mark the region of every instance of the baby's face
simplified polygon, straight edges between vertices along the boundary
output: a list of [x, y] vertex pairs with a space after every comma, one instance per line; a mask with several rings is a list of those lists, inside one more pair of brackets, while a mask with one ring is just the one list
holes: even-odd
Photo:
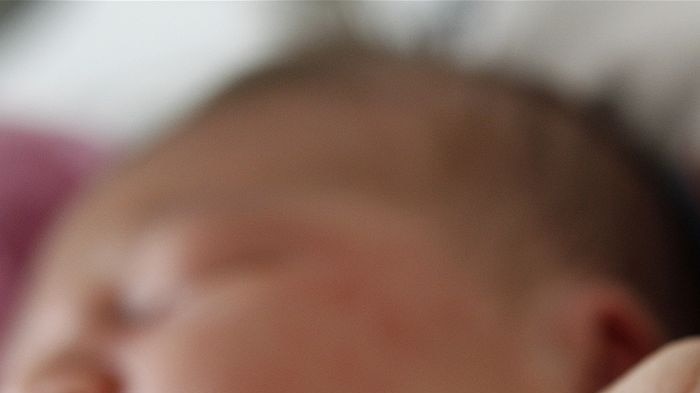
[[[531, 322], [506, 301], [498, 267], [509, 251], [494, 252], [488, 223], [474, 213], [471, 238], [459, 242], [443, 222], [439, 209], [427, 203], [421, 208], [401, 196], [417, 194], [417, 186], [430, 180], [419, 129], [426, 126], [425, 113], [375, 102], [365, 104], [326, 92], [316, 94], [294, 89], [240, 103], [234, 114], [222, 113], [198, 124], [208, 137], [195, 132], [175, 139], [129, 167], [84, 198], [60, 226], [43, 253], [5, 368], [2, 393], [75, 393], [122, 392], [137, 393], [508, 392], [561, 391], [558, 379], [541, 371], [552, 369], [532, 352], [536, 345], [522, 328]], [[372, 171], [376, 159], [383, 160], [378, 174]], [[435, 107], [451, 106], [448, 98]]]

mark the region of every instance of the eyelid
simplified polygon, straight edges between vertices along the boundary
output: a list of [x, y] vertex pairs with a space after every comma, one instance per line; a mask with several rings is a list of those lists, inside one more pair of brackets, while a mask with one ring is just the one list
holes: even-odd
[[165, 297], [144, 297], [140, 295], [134, 296], [128, 289], [121, 291], [114, 291], [112, 295], [108, 298], [103, 300], [97, 316], [103, 329], [109, 334], [117, 337], [145, 331], [168, 318], [174, 310], [176, 299]]
[[245, 275], [285, 265], [301, 255], [320, 251], [309, 228], [284, 220], [259, 219], [236, 220], [199, 218], [194, 221], [162, 223], [152, 228], [139, 239], [131, 263], [135, 267], [125, 278], [125, 286], [119, 302], [113, 306], [115, 314], [123, 324], [133, 326], [148, 325], [167, 316], [196, 288], [213, 280], [239, 278]]
[[284, 241], [278, 242], [273, 232], [266, 232], [260, 236], [251, 236], [251, 232], [237, 223], [224, 222], [214, 226], [190, 225], [164, 225], [153, 228], [137, 241], [130, 263], [133, 267], [122, 279], [123, 284], [109, 309], [114, 323], [126, 328], [147, 327], [169, 316], [182, 300], [191, 294], [191, 290], [212, 278], [231, 277], [232, 274], [241, 274], [264, 267], [281, 260], [286, 248]]
[[130, 258], [129, 265], [132, 266], [123, 277], [112, 300], [110, 307], [114, 324], [124, 330], [145, 329], [168, 315], [175, 302], [178, 295], [176, 290], [180, 282], [179, 262], [177, 260], [179, 252], [177, 243], [173, 243], [170, 233], [163, 231], [152, 231], [139, 240]]
[[176, 302], [176, 298], [174, 293], [161, 292], [161, 293], [146, 297], [130, 295], [129, 293], [123, 295], [115, 305], [115, 311], [120, 322], [124, 326], [135, 328], [144, 328], [153, 325], [156, 321], [163, 320], [172, 312]]

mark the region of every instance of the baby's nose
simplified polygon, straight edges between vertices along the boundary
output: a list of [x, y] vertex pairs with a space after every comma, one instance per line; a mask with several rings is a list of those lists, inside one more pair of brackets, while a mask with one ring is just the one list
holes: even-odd
[[119, 382], [115, 375], [96, 363], [85, 360], [80, 362], [65, 360], [67, 361], [57, 361], [53, 366], [38, 374], [30, 382], [26, 393], [120, 393], [121, 390]]

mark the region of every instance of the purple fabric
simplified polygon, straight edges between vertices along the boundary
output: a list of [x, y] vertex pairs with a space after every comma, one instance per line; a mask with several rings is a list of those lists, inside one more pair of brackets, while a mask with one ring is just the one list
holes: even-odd
[[26, 270], [28, 261], [34, 251], [37, 242], [57, 211], [75, 192], [82, 179], [99, 166], [100, 156], [97, 150], [86, 145], [66, 138], [0, 126], [0, 339], [4, 334], [11, 309]]

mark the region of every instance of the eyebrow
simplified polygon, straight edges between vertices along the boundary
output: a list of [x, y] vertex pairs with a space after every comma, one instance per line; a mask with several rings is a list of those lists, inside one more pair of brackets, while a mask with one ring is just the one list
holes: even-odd
[[242, 220], [220, 221], [203, 229], [193, 241], [192, 247], [184, 258], [185, 274], [197, 277], [204, 277], [231, 272], [243, 272], [281, 265], [299, 255], [322, 253], [329, 248], [329, 243], [338, 243], [330, 239], [329, 231], [291, 219], [247, 218]]

